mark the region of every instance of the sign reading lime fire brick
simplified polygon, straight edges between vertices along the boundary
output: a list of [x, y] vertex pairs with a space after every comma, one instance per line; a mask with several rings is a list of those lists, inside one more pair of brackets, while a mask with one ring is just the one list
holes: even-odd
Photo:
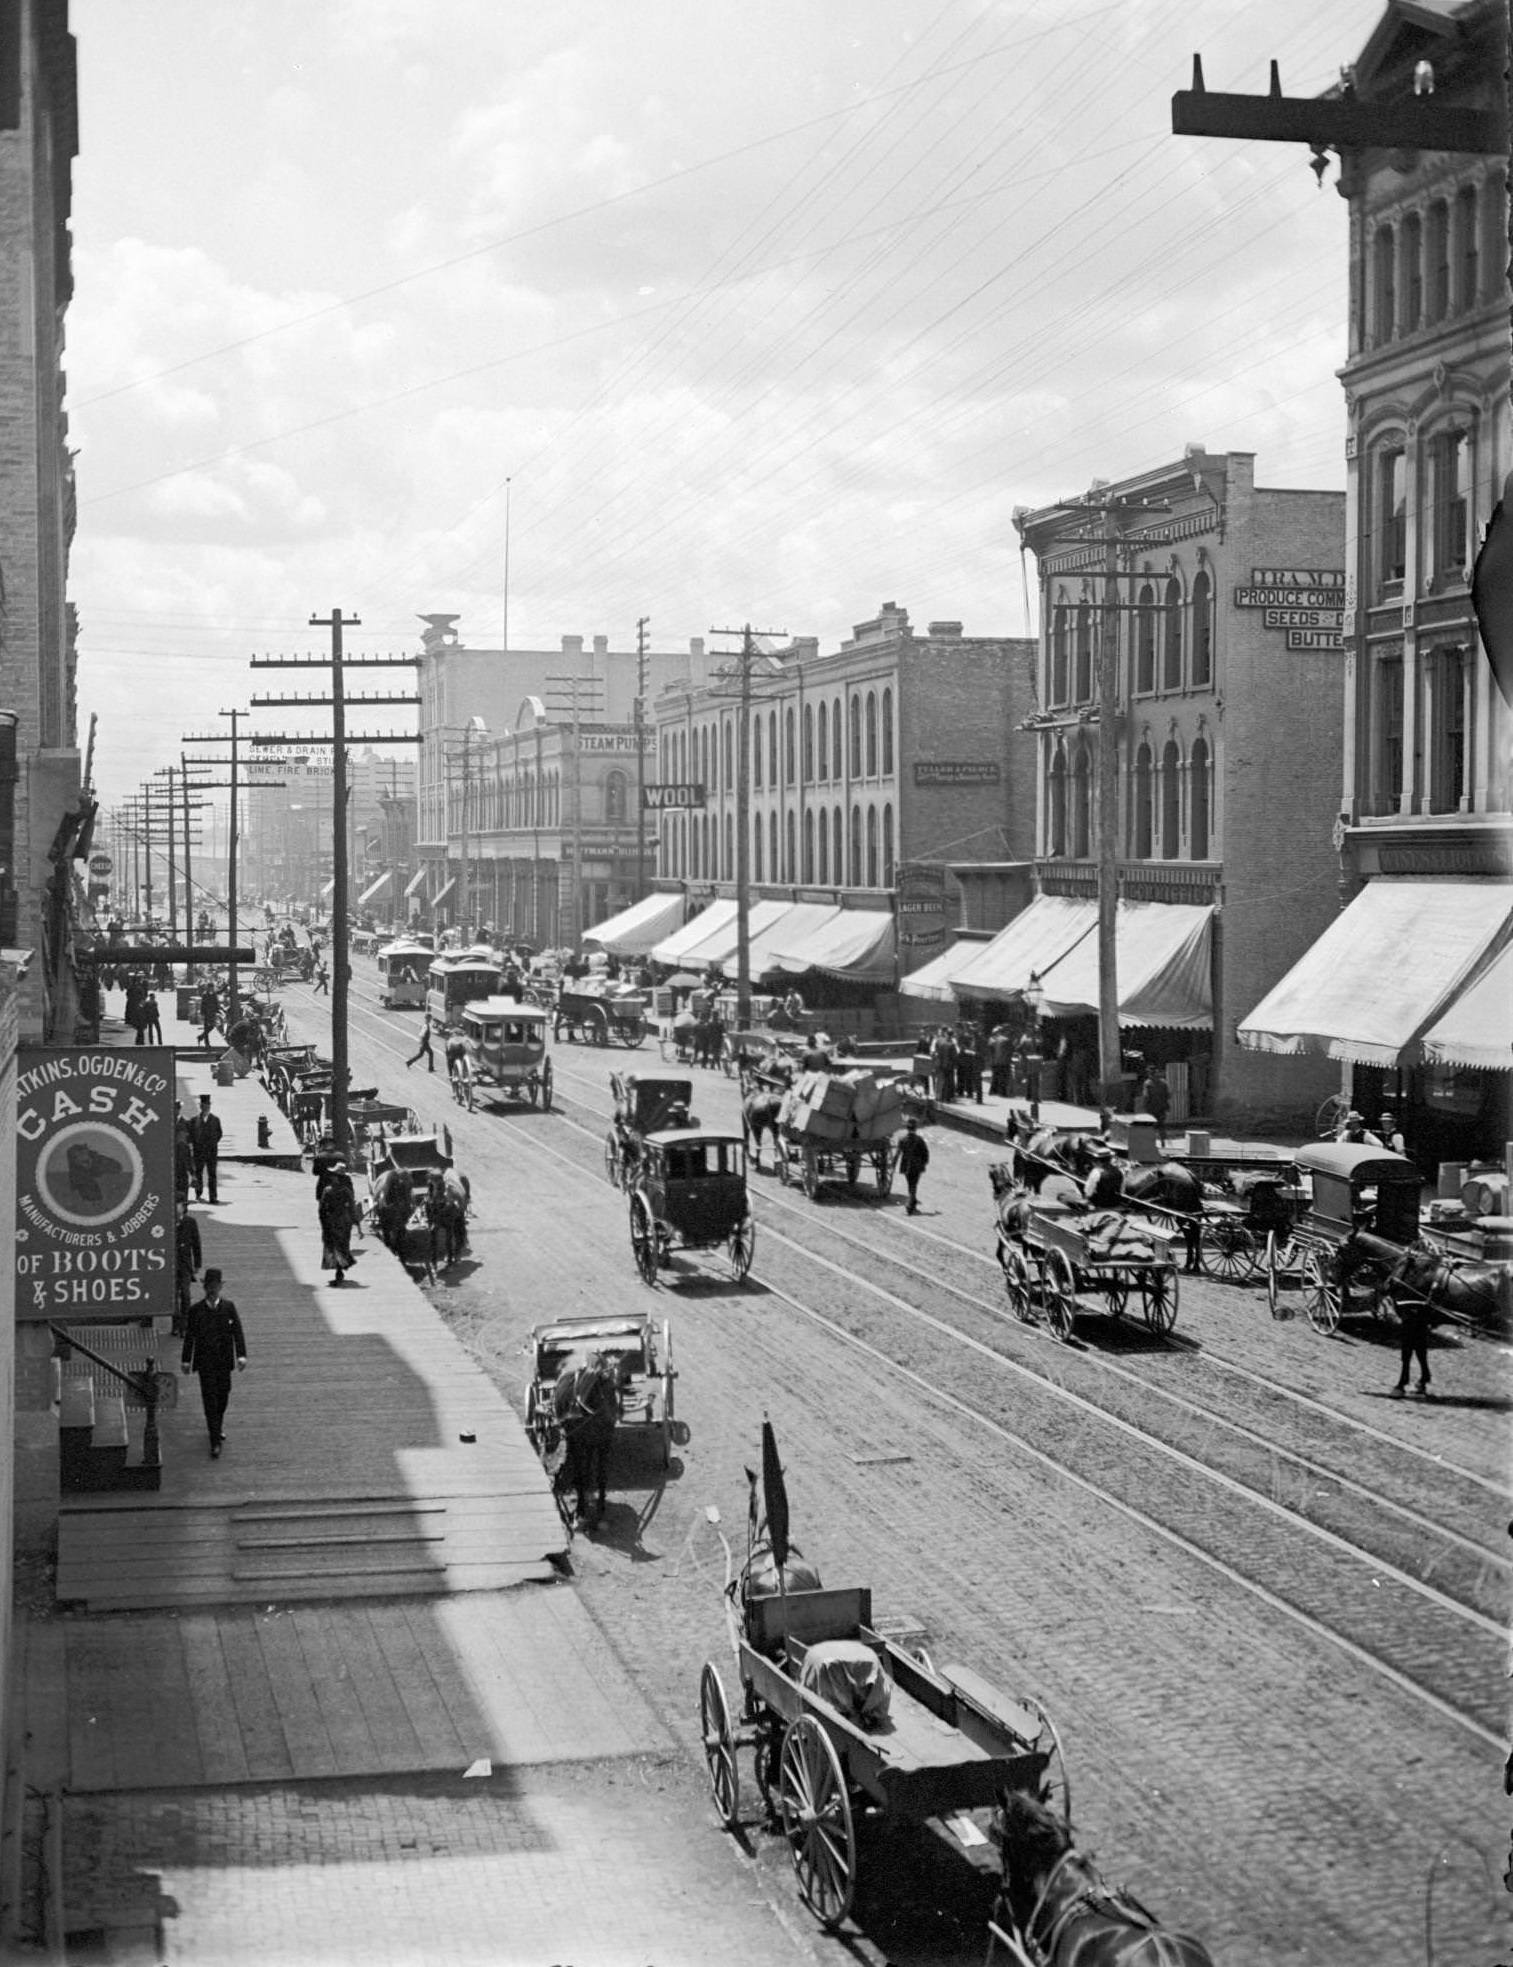
[[643, 809], [656, 811], [671, 810], [704, 809], [706, 802], [705, 786], [701, 783], [660, 783], [645, 785], [642, 789]]
[[1000, 767], [997, 761], [949, 761], [915, 761], [913, 765], [913, 779], [916, 786], [942, 786], [996, 784], [1000, 778]]
[[19, 1319], [88, 1319], [171, 1317], [175, 1309], [174, 1153], [175, 1059], [172, 1049], [22, 1048], [18, 1051], [17, 1114], [16, 1308]]
[[900, 948], [918, 949], [936, 946], [944, 942], [947, 928], [946, 869], [939, 863], [900, 863], [896, 878], [896, 935]]

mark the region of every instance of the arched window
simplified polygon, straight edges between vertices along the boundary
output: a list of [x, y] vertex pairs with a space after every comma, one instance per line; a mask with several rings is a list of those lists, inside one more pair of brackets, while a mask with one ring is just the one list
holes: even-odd
[[892, 888], [895, 884], [894, 841], [894, 818], [892, 804], [885, 804], [883, 810], [882, 833], [882, 885], [886, 888]]
[[1429, 208], [1426, 257], [1426, 319], [1431, 323], [1442, 321], [1449, 315], [1451, 303], [1450, 244], [1449, 208], [1445, 200], [1436, 200]]
[[1173, 575], [1166, 584], [1164, 616], [1162, 686], [1166, 690], [1180, 689], [1182, 681], [1182, 611], [1180, 582]]
[[[849, 885], [854, 888], [860, 888], [862, 884], [862, 825], [859, 805], [852, 805], [850, 817], [849, 861]], [[853, 710], [857, 701], [853, 698]]]
[[1396, 243], [1392, 225], [1382, 225], [1377, 228], [1373, 241], [1373, 297], [1372, 344], [1379, 346], [1391, 341], [1394, 332], [1396, 316]]
[[882, 731], [882, 772], [884, 776], [891, 776], [894, 770], [893, 693], [890, 687], [883, 692], [881, 713]]
[[775, 882], [779, 880], [779, 826], [778, 817], [775, 811], [769, 816], [769, 861], [771, 872], [770, 878]]
[[1403, 309], [1403, 333], [1412, 333], [1422, 324], [1423, 296], [1422, 222], [1418, 213], [1412, 212], [1405, 218], [1401, 234], [1402, 270], [1400, 285]]
[[1455, 252], [1457, 273], [1457, 309], [1462, 312], [1474, 309], [1479, 302], [1481, 284], [1477, 189], [1468, 184], [1458, 191], [1455, 210], [1456, 224]]
[[1048, 777], [1049, 789], [1047, 822], [1049, 856], [1055, 858], [1065, 857], [1066, 852], [1067, 816], [1067, 771], [1064, 751], [1058, 746], [1053, 757]]
[[1207, 742], [1200, 737], [1194, 741], [1189, 758], [1189, 853], [1192, 860], [1205, 860], [1209, 858], [1210, 804], [1209, 752]]
[[821, 701], [818, 708], [817, 754], [818, 776], [821, 781], [828, 780], [829, 775], [828, 716], [828, 708], [825, 702]]
[[817, 879], [819, 886], [829, 885], [829, 826], [825, 811], [821, 809], [818, 819], [818, 852]]
[[844, 884], [844, 867], [842, 842], [843, 824], [841, 807], [837, 804], [832, 813], [832, 881], [834, 886], [839, 887]]
[[627, 779], [624, 773], [612, 770], [607, 776], [605, 782], [605, 818], [607, 825], [625, 824], [627, 813]]
[[779, 782], [779, 760], [777, 714], [775, 710], [769, 713], [768, 724], [769, 783], [775, 788]]
[[869, 805], [866, 817], [866, 887], [876, 889], [879, 885], [879, 842], [878, 813], [875, 805]]
[[803, 710], [803, 779], [806, 784], [813, 782], [815, 776], [813, 707], [806, 703]]
[[704, 785], [712, 790], [714, 789], [711, 773], [710, 741], [708, 726], [701, 728], [700, 739], [701, 771], [701, 780]]
[[701, 828], [701, 821], [695, 814], [692, 819], [689, 843], [689, 866], [688, 871], [691, 878], [697, 879], [699, 875], [699, 863]]
[[806, 810], [803, 823], [803, 858], [801, 879], [807, 885], [812, 885], [815, 879], [815, 839], [814, 816], [812, 810]]
[[852, 781], [862, 776], [861, 723], [861, 702], [858, 696], [852, 695], [849, 705], [849, 770]]
[[763, 783], [762, 752], [762, 723], [759, 715], [752, 720], [751, 740], [752, 744], [752, 785], [754, 790], [761, 790]]
[[763, 824], [761, 814], [753, 815], [752, 830], [752, 846], [753, 854], [752, 879], [759, 884], [763, 881]]
[[1141, 586], [1138, 601], [1135, 689], [1137, 693], [1149, 693], [1155, 690], [1155, 660], [1157, 617], [1154, 589], [1148, 582]]
[[790, 707], [785, 711], [784, 728], [784, 778], [786, 784], [791, 785], [795, 782], [796, 770], [796, 726], [794, 710]]
[[735, 783], [733, 734], [733, 720], [726, 718], [723, 722], [723, 788], [728, 792], [734, 789]]
[[1194, 579], [1191, 600], [1192, 634], [1190, 683], [1193, 688], [1207, 688], [1212, 683], [1212, 637], [1213, 617], [1210, 580], [1206, 571], [1200, 571]]
[[1088, 858], [1091, 851], [1091, 804], [1092, 770], [1091, 759], [1087, 746], [1079, 743], [1074, 751], [1071, 794], [1071, 834], [1070, 851], [1073, 858]]
[[1178, 858], [1180, 849], [1180, 754], [1175, 740], [1169, 740], [1164, 748], [1162, 764], [1162, 783], [1161, 858], [1170, 860]]
[[1136, 754], [1133, 783], [1134, 806], [1133, 817], [1133, 858], [1142, 860], [1151, 858], [1153, 839], [1153, 762], [1149, 743], [1142, 742]]
[[791, 810], [785, 815], [784, 840], [785, 849], [783, 871], [783, 881], [791, 885], [795, 880], [796, 844], [796, 824], [794, 812]]
[[1054, 705], [1066, 703], [1068, 691], [1068, 648], [1067, 609], [1063, 604], [1054, 609], [1051, 642], [1050, 702]]
[[727, 812], [724, 817], [723, 832], [724, 837], [723, 878], [730, 881], [734, 875], [734, 857], [733, 816]]
[[865, 713], [866, 729], [866, 774], [869, 778], [877, 776], [879, 751], [878, 746], [877, 706], [876, 692], [868, 690]]
[[1074, 701], [1078, 703], [1090, 702], [1093, 693], [1092, 612], [1090, 604], [1085, 601], [1078, 606], [1076, 622]]
[[838, 783], [843, 777], [842, 760], [842, 744], [843, 740], [841, 706], [840, 698], [833, 701], [831, 720], [832, 752], [832, 767], [831, 778]]

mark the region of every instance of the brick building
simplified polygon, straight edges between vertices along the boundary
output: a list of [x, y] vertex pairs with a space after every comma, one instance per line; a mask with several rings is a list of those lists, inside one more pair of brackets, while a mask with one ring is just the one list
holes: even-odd
[[[1334, 911], [1336, 870], [1329, 839], [1342, 738], [1343, 680], [1338, 627], [1344, 580], [1344, 495], [1256, 486], [1252, 454], [1190, 447], [1179, 461], [1089, 492], [1084, 500], [1015, 515], [1039, 563], [1042, 615], [1034, 882], [1041, 901], [1082, 903], [1082, 913], [1041, 906], [1054, 934], [1036, 962], [1031, 923], [1021, 920], [996, 957], [993, 944], [952, 980], [957, 997], [1012, 997], [1035, 968], [1069, 1052], [1095, 1058], [1097, 993], [1098, 653], [1108, 605], [1117, 611], [1117, 837], [1120, 1015], [1128, 1046], [1168, 1064], [1177, 1101], [1216, 1115], [1262, 1120], [1317, 1101], [1313, 1085], [1236, 1042], [1235, 1022], [1302, 952]], [[1106, 577], [1109, 531], [1116, 535], [1116, 575]]]
[[[1494, 683], [1472, 609], [1471, 566], [1513, 461], [1509, 402], [1507, 157], [1464, 153], [1355, 150], [1343, 155], [1338, 188], [1349, 205], [1349, 355], [1341, 374], [1347, 401], [1346, 699], [1343, 789], [1335, 829], [1344, 912], [1279, 990], [1246, 1011], [1246, 1041], [1290, 1058], [1327, 1057], [1342, 1089], [1369, 1117], [1393, 1102], [1426, 1162], [1500, 1150], [1511, 1130], [1508, 1067], [1513, 1058], [1508, 988], [1482, 993], [1486, 1029], [1449, 1043], [1435, 1030], [1462, 990], [1474, 987], [1513, 935], [1513, 829], [1508, 806], [1513, 720]], [[1429, 63], [1435, 104], [1488, 109], [1503, 103], [1509, 17], [1500, 0], [1393, 0], [1353, 66], [1357, 96], [1366, 101], [1412, 100]]]

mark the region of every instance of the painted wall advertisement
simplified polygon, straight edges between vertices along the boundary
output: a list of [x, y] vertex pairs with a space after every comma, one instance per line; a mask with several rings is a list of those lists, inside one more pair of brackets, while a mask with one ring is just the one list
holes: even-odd
[[942, 864], [913, 862], [900, 864], [897, 873], [897, 940], [900, 948], [920, 952], [933, 951], [945, 942], [948, 924], [945, 868]]
[[105, 1320], [173, 1316], [174, 1304], [174, 1181], [175, 1059], [171, 1049], [20, 1048], [18, 1055], [17, 1122], [16, 1310], [19, 1319]]

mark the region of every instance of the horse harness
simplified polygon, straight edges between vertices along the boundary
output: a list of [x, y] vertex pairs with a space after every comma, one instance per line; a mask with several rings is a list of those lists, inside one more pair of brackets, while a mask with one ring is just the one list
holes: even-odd
[[[1009, 1914], [1010, 1931], [994, 1925], [993, 1936], [1008, 1945], [1023, 1967], [1052, 1967], [1057, 1949], [1073, 1921], [1084, 1914], [1104, 1914], [1135, 1930], [1142, 1943], [1146, 1935], [1160, 1935], [1163, 1930], [1155, 1918], [1125, 1887], [1109, 1887], [1089, 1861], [1068, 1844], [1047, 1873], [1028, 1916], [1022, 1926]], [[1056, 1908], [1043, 1935], [1036, 1930], [1045, 1916], [1053, 1886], [1064, 1869], [1073, 1862], [1083, 1865], [1090, 1874], [1086, 1883]]]

